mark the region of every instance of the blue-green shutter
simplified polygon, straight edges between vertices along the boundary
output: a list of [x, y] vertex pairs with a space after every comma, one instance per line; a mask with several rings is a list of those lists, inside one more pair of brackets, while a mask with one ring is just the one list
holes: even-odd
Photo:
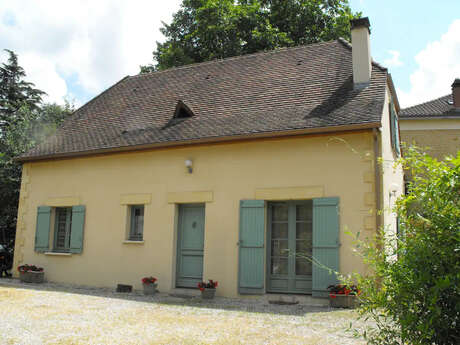
[[35, 237], [35, 251], [40, 252], [45, 252], [49, 250], [49, 241], [50, 227], [51, 211], [51, 207], [45, 206], [39, 206], [37, 212], [36, 234]]
[[240, 221], [239, 244], [239, 294], [264, 294], [264, 257], [265, 253], [264, 246], [265, 220], [265, 204], [263, 200], [242, 200], [240, 203]]
[[339, 198], [319, 198], [313, 200], [313, 249], [312, 282], [312, 295], [319, 297], [327, 296], [327, 286], [337, 283], [337, 278], [335, 272], [339, 271]]
[[392, 141], [393, 147], [399, 158], [400, 154], [400, 148], [399, 129], [398, 118], [395, 111], [393, 103], [390, 103], [390, 117], [391, 127]]
[[85, 206], [72, 206], [72, 220], [70, 240], [70, 253], [81, 253], [83, 248], [83, 236], [84, 232], [85, 214]]

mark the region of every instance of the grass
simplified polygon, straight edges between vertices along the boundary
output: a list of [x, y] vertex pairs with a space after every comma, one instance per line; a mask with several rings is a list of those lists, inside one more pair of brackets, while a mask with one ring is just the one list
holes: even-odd
[[0, 309], [2, 313], [2, 320], [0, 324], [0, 334], [4, 344], [64, 344], [68, 345], [91, 344], [316, 344], [364, 344], [363, 340], [353, 338], [351, 334], [345, 331], [350, 321], [357, 315], [352, 311], [339, 311], [306, 313], [298, 315], [291, 315], [262, 312], [251, 312], [219, 308], [218, 301], [210, 308], [197, 302], [165, 303], [160, 300], [150, 301], [129, 300], [107, 296], [97, 296], [61, 291], [37, 290], [0, 285]]

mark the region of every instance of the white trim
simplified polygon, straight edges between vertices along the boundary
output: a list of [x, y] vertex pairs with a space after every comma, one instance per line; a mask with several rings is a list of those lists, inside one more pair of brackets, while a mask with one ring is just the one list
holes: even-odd
[[400, 127], [400, 131], [423, 130], [453, 130], [460, 129], [460, 119], [426, 119], [408, 120], [399, 118]]
[[72, 256], [72, 253], [56, 252], [46, 252], [43, 254], [47, 255], [52, 256]]

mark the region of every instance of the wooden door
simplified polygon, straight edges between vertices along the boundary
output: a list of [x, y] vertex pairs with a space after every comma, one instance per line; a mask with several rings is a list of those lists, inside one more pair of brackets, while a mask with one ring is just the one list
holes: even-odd
[[178, 241], [177, 239], [177, 266], [176, 287], [183, 287], [196, 288], [198, 283], [202, 281], [203, 269], [204, 228], [205, 222], [205, 206], [202, 204], [193, 204], [185, 205], [179, 205]]

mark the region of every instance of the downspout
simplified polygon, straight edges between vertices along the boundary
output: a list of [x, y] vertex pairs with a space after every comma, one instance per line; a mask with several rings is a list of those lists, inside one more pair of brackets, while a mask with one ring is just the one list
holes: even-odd
[[381, 226], [381, 217], [378, 212], [381, 211], [381, 182], [380, 180], [381, 176], [380, 169], [380, 165], [378, 160], [380, 155], [379, 144], [379, 134], [378, 129], [374, 128], [373, 131], [374, 153], [374, 169], [375, 177], [374, 175], [375, 183], [375, 196], [376, 214], [375, 212], [376, 218], [376, 229], [377, 234]]

